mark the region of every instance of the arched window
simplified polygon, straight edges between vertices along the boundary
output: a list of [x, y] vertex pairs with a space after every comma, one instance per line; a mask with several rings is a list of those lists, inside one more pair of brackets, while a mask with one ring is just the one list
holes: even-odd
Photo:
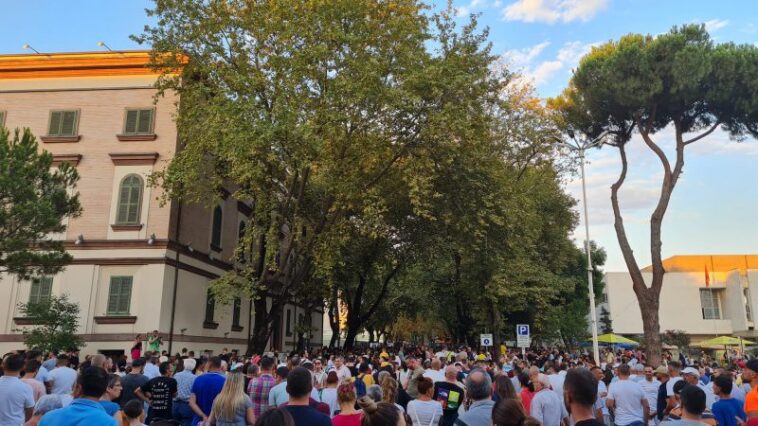
[[221, 250], [221, 238], [222, 230], [223, 212], [221, 206], [216, 206], [213, 211], [212, 226], [211, 247], [217, 250]]
[[141, 177], [134, 174], [130, 174], [123, 178], [119, 187], [119, 195], [116, 222], [118, 224], [126, 224], [135, 225], [140, 223], [140, 216], [143, 182]]

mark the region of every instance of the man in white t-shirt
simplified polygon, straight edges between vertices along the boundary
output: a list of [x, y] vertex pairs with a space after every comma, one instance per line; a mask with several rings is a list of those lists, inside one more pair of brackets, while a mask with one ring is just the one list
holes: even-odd
[[35, 403], [32, 388], [27, 384], [23, 382], [19, 379], [19, 374], [24, 365], [24, 356], [14, 354], [7, 356], [3, 363], [4, 374], [0, 379], [0, 425], [22, 425], [31, 418], [33, 408]]
[[595, 417], [600, 422], [610, 425], [610, 418], [608, 409], [606, 405], [607, 387], [604, 381], [604, 372], [600, 367], [595, 366], [591, 370], [598, 384], [597, 399], [594, 408]]
[[644, 374], [644, 379], [639, 382], [639, 383], [642, 388], [648, 403], [649, 412], [651, 413], [651, 417], [656, 413], [658, 392], [661, 383], [655, 378], [653, 368], [650, 366], [644, 366], [643, 372]]
[[563, 400], [563, 394], [564, 392], [563, 387], [565, 379], [565, 374], [560, 374], [561, 371], [560, 364], [554, 363], [550, 363], [547, 368], [549, 382], [552, 389], [559, 397], [562, 402]]
[[73, 369], [69, 367], [69, 356], [62, 354], [57, 357], [56, 368], [49, 372], [45, 383], [51, 394], [66, 395], [70, 395], [77, 380], [77, 372]]
[[614, 424], [618, 426], [641, 425], [647, 425], [649, 409], [647, 400], [641, 386], [629, 379], [630, 373], [630, 368], [627, 364], [623, 364], [618, 367], [618, 381], [611, 383], [606, 400], [606, 403], [609, 409], [614, 411], [615, 415]]
[[676, 407], [677, 403], [673, 388], [676, 383], [682, 380], [680, 373], [681, 369], [681, 364], [677, 361], [671, 361], [668, 365], [669, 379], [666, 383], [667, 406], [664, 412], [665, 415], [668, 415], [672, 409]]
[[343, 380], [350, 379], [352, 375], [349, 368], [344, 364], [344, 357], [340, 356], [336, 356], [334, 360], [334, 367], [338, 377], [339, 382], [342, 382]]
[[431, 368], [424, 371], [423, 376], [431, 379], [433, 383], [445, 380], [445, 372], [441, 369], [442, 365], [440, 359], [434, 358], [431, 362]]

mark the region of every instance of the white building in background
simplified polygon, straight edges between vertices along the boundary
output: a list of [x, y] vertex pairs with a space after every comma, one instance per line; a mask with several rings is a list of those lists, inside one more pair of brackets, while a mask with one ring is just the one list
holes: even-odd
[[[18, 308], [19, 303], [35, 302], [65, 293], [80, 306], [79, 334], [87, 341], [82, 353], [128, 353], [135, 336], [158, 329], [163, 336], [163, 350], [171, 349], [173, 354], [184, 347], [199, 353], [233, 348], [245, 353], [254, 318], [249, 299], [238, 298], [226, 307], [216, 303], [208, 294], [209, 283], [233, 268], [233, 254], [240, 235], [252, 215], [251, 205], [228, 194], [214, 207], [171, 201], [163, 205], [159, 199], [162, 191], [147, 184], [148, 175], [167, 166], [179, 146], [174, 118], [176, 97], [169, 93], [154, 104], [156, 73], [149, 65], [148, 51], [112, 52], [55, 53], [40, 55], [0, 55], [0, 125], [11, 129], [29, 127], [37, 138], [41, 148], [53, 154], [54, 166], [65, 161], [76, 167], [81, 178], [77, 185], [83, 210], [82, 216], [68, 220], [66, 233], [59, 236], [74, 259], [61, 273], [29, 281], [19, 280], [16, 276], [0, 273], [0, 353], [24, 348], [22, 330], [35, 322], [33, 318], [24, 318]], [[310, 319], [312, 347], [321, 345], [322, 310], [308, 312], [301, 306], [288, 304], [275, 325], [269, 348], [291, 351], [297, 343], [297, 329]]]
[[[682, 330], [691, 336], [694, 343], [719, 335], [732, 335], [753, 338], [757, 337], [754, 314], [758, 311], [758, 255], [684, 255], [670, 257], [662, 262], [666, 271], [660, 297], [660, 327], [662, 332], [668, 330]], [[605, 300], [597, 311], [608, 310], [614, 333], [626, 335], [643, 334], [643, 328], [639, 306], [632, 287], [631, 276], [626, 272], [610, 272], [605, 274]], [[652, 276], [651, 266], [641, 271], [649, 286]]]

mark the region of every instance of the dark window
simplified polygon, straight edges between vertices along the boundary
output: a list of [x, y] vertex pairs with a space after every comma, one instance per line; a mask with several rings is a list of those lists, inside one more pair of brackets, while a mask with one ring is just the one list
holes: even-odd
[[5, 111], [0, 111], [0, 127], [4, 127], [5, 123], [6, 113]]
[[207, 292], [206, 302], [205, 317], [205, 322], [209, 323], [213, 322], [215, 311], [215, 299], [212, 294], [210, 288]]
[[51, 296], [52, 286], [52, 277], [45, 276], [41, 277], [33, 278], [31, 284], [29, 300], [29, 304], [43, 303], [49, 301]]
[[143, 180], [137, 175], [131, 174], [122, 179], [119, 189], [119, 195], [116, 222], [118, 224], [130, 224], [134, 225], [139, 224], [140, 220], [141, 200], [142, 196]]
[[286, 335], [288, 336], [292, 336], [291, 319], [292, 314], [291, 310], [287, 309], [286, 314]]
[[124, 133], [126, 135], [145, 135], [153, 133], [153, 123], [154, 109], [150, 108], [148, 109], [128, 109], [125, 114]]
[[238, 242], [242, 240], [244, 237], [246, 230], [246, 226], [244, 221], [242, 221], [239, 223], [238, 232]]
[[223, 212], [221, 206], [216, 206], [213, 211], [212, 226], [211, 247], [217, 250], [221, 250], [221, 236], [222, 232]]
[[110, 285], [107, 310], [107, 315], [129, 315], [133, 276], [113, 276], [110, 280]]
[[50, 115], [50, 119], [48, 132], [48, 136], [60, 136], [62, 137], [77, 136], [78, 119], [79, 111], [77, 110], [68, 110], [64, 111], [51, 111]]
[[233, 307], [232, 326], [235, 327], [240, 327], [241, 307], [241, 299], [239, 298], [235, 298], [233, 302]]

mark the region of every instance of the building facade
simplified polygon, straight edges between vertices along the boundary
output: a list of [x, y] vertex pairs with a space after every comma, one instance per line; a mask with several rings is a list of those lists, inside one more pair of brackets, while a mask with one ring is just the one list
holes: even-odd
[[[0, 124], [10, 129], [28, 127], [37, 138], [41, 148], [54, 154], [54, 163], [68, 162], [76, 167], [80, 176], [77, 188], [84, 214], [68, 220], [66, 233], [54, 237], [62, 239], [74, 260], [64, 271], [54, 276], [25, 281], [0, 273], [0, 352], [23, 348], [22, 329], [30, 325], [30, 320], [19, 315], [18, 304], [66, 294], [80, 306], [79, 332], [87, 343], [82, 353], [129, 351], [136, 335], [158, 329], [165, 340], [162, 349], [177, 352], [184, 347], [197, 352], [230, 349], [245, 351], [253, 320], [251, 300], [239, 298], [229, 305], [217, 305], [208, 294], [209, 283], [229, 270], [241, 228], [250, 220], [250, 206], [229, 196], [215, 206], [160, 201], [162, 190], [147, 184], [148, 174], [165, 168], [179, 146], [173, 117], [178, 99], [170, 94], [155, 99], [157, 74], [148, 65], [148, 51], [0, 56]], [[296, 347], [296, 323], [310, 317], [312, 347], [322, 344], [322, 312], [306, 313], [302, 307], [287, 304], [269, 347], [285, 351]]]
[[[668, 330], [682, 330], [691, 336], [693, 343], [721, 335], [734, 335], [753, 339], [758, 337], [755, 327], [755, 313], [758, 309], [758, 255], [689, 255], [670, 257], [663, 262], [666, 271], [661, 292], [659, 317], [661, 332]], [[597, 310], [608, 310], [614, 333], [628, 335], [643, 334], [641, 315], [630, 276], [627, 272], [610, 272], [605, 275], [605, 300]], [[646, 282], [650, 284], [653, 270], [649, 267], [642, 270]]]

